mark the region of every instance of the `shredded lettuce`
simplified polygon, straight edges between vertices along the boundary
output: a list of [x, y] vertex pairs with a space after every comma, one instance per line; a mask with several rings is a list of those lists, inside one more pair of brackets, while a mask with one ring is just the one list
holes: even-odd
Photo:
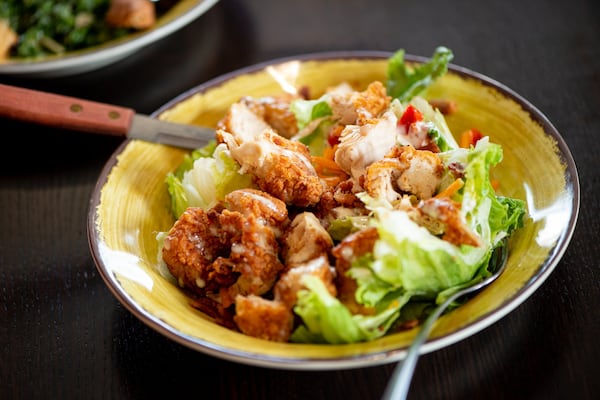
[[178, 218], [186, 209], [191, 206], [209, 209], [222, 199], [230, 192], [237, 189], [252, 187], [252, 176], [239, 173], [239, 166], [236, 161], [232, 159], [225, 144], [216, 145], [212, 143], [203, 148], [194, 151], [191, 156], [187, 156], [176, 171], [167, 175], [166, 182], [171, 199], [171, 206], [173, 214]]
[[317, 119], [332, 115], [332, 110], [329, 104], [329, 96], [326, 94], [315, 100], [310, 100], [298, 99], [293, 101], [290, 106], [291, 111], [293, 112], [297, 121], [297, 125], [300, 130], [304, 128], [311, 122]]

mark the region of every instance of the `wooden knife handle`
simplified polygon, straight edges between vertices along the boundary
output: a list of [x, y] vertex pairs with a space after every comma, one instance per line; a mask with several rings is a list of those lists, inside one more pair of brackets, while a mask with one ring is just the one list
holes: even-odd
[[6, 117], [32, 123], [80, 131], [121, 136], [126, 136], [135, 114], [134, 110], [128, 108], [39, 91], [0, 84], [0, 116]]

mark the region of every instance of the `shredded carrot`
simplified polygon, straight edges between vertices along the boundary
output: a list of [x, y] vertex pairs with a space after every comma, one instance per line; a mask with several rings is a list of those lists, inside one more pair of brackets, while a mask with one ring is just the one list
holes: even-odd
[[495, 179], [491, 179], [490, 182], [492, 186], [495, 191], [497, 190], [500, 184], [500, 182], [499, 181]]
[[322, 176], [321, 178], [328, 186], [333, 187], [337, 186], [338, 184], [344, 180], [344, 178], [340, 176]]
[[312, 156], [312, 162], [318, 172], [327, 174], [331, 175], [332, 174], [336, 175], [343, 174], [345, 175], [345, 172], [331, 159], [326, 158], [321, 156]]
[[323, 158], [330, 160], [334, 160], [334, 156], [337, 149], [337, 145], [332, 146], [334, 147], [326, 147], [323, 153]]
[[459, 144], [461, 148], [468, 148], [475, 145], [479, 139], [480, 139], [484, 136], [476, 129], [469, 129], [461, 133], [460, 138], [460, 142]]
[[324, 180], [328, 185], [333, 187], [343, 180], [347, 179], [348, 175], [337, 165], [333, 159], [334, 150], [332, 149], [323, 156], [312, 156], [311, 159], [316, 171], [320, 178]]
[[437, 198], [448, 197], [449, 198], [458, 191], [458, 190], [464, 186], [464, 181], [460, 178], [458, 178], [447, 187], [436, 195], [435, 198]]

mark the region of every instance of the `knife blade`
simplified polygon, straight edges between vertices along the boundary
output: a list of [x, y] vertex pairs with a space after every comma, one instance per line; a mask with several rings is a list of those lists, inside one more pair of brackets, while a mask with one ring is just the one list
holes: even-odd
[[0, 84], [0, 116], [19, 120], [31, 123], [90, 133], [118, 136], [131, 139], [136, 139], [188, 149], [195, 149], [203, 146], [215, 137], [215, 131], [211, 128], [160, 120], [137, 112], [131, 108], [19, 87], [4, 84]]

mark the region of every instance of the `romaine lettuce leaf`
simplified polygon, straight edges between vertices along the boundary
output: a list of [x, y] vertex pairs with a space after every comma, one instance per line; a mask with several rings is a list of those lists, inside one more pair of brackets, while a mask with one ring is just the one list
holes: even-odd
[[245, 174], [240, 174], [237, 162], [231, 158], [225, 144], [216, 145], [210, 144], [206, 148], [200, 149], [184, 160], [180, 167], [173, 173], [167, 175], [166, 181], [171, 199], [172, 211], [177, 219], [189, 206], [201, 207], [207, 209], [213, 206], [230, 192], [237, 189], [252, 187], [252, 176]]
[[388, 94], [394, 98], [398, 98], [401, 102], [406, 102], [423, 91], [436, 79], [446, 73], [448, 64], [453, 58], [453, 54], [451, 50], [440, 45], [435, 51], [430, 61], [414, 68], [410, 68], [405, 64], [404, 55], [405, 53], [403, 49], [398, 50], [390, 59], [388, 64], [386, 85]]

